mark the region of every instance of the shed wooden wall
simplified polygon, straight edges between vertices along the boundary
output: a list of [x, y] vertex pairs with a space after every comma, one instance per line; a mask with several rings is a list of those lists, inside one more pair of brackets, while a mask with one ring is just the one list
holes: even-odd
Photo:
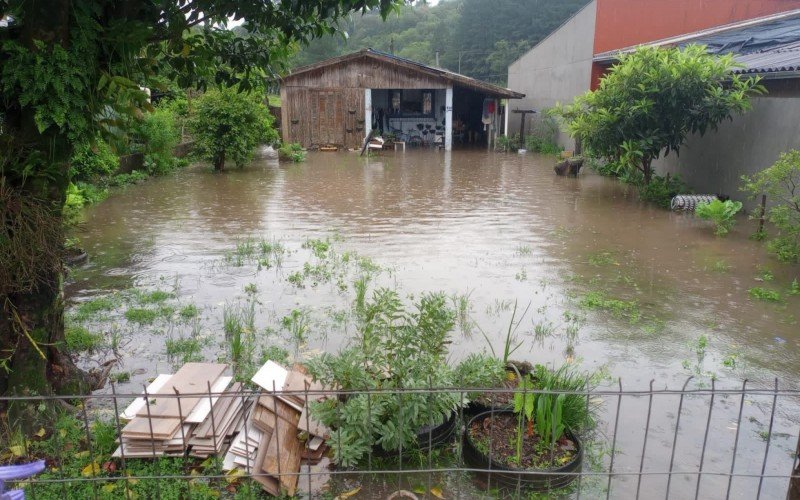
[[323, 67], [296, 75], [291, 75], [285, 79], [281, 88], [282, 108], [282, 134], [284, 142], [297, 142], [306, 147], [334, 144], [350, 148], [360, 148], [365, 134], [365, 89], [447, 89], [447, 82], [440, 78], [436, 78], [402, 66], [378, 61], [365, 57]]

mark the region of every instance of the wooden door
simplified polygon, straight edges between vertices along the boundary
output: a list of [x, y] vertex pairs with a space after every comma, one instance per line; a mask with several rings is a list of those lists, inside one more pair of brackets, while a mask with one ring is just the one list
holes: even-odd
[[345, 132], [344, 107], [343, 96], [339, 92], [324, 90], [319, 90], [312, 93], [312, 144], [317, 145], [344, 145], [345, 141], [344, 132]]

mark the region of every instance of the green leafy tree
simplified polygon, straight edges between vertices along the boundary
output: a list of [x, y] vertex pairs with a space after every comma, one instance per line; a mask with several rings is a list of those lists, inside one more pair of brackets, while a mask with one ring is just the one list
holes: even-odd
[[[190, 0], [151, 2], [99, 0], [0, 0], [0, 18], [10, 21], [0, 31], [0, 283], [0, 393], [78, 393], [90, 389], [95, 380], [78, 370], [64, 351], [63, 300], [61, 288], [63, 239], [61, 215], [67, 194], [70, 159], [75, 145], [88, 141], [98, 133], [110, 134], [151, 107], [142, 88], [157, 76], [182, 86], [236, 85], [245, 92], [281, 71], [296, 45], [336, 31], [335, 21], [351, 12], [378, 9], [385, 17], [401, 0], [305, 0], [301, 2], [234, 2], [215, 0]], [[230, 18], [242, 21], [241, 31], [225, 29]]]
[[772, 166], [750, 177], [743, 177], [744, 185], [743, 189], [755, 198], [765, 193], [771, 204], [766, 215], [770, 222], [774, 224], [778, 231], [777, 235], [768, 242], [768, 247], [771, 252], [775, 253], [780, 260], [787, 262], [800, 262], [800, 151], [794, 150], [782, 154], [777, 162]]
[[273, 118], [262, 102], [262, 97], [240, 93], [235, 88], [222, 88], [208, 91], [196, 101], [194, 115], [189, 124], [195, 143], [195, 154], [204, 159], [213, 163], [215, 170], [223, 170], [227, 159], [232, 161], [240, 168], [250, 160], [256, 147], [262, 143], [274, 143], [278, 138], [277, 133], [272, 126]]
[[645, 47], [621, 56], [619, 61], [601, 81], [598, 89], [577, 97], [574, 103], [557, 111], [565, 120], [571, 134], [582, 141], [583, 146], [593, 154], [615, 161], [621, 161], [626, 167], [641, 172], [644, 184], [649, 184], [653, 176], [652, 162], [663, 154], [678, 153], [689, 135], [697, 133], [703, 136], [709, 129], [714, 130], [723, 121], [750, 109], [749, 96], [765, 92], [758, 79], [732, 73], [736, 66], [732, 55], [716, 56], [708, 54], [703, 46], [692, 45], [682, 49]]

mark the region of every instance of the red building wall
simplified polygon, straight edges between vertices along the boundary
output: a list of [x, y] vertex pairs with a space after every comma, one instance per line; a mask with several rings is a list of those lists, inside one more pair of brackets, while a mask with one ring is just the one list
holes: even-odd
[[[800, 0], [597, 0], [596, 28], [594, 42], [594, 50], [595, 54], [701, 30], [722, 25], [800, 8]], [[592, 73], [592, 89], [596, 84], [603, 72], [603, 67], [594, 66]]]

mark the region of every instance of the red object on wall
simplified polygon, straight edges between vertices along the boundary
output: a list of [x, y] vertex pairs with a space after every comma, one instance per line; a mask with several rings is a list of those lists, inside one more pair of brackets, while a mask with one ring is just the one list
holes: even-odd
[[[594, 43], [594, 54], [654, 41], [736, 22], [770, 15], [800, 8], [800, 0], [597, 0], [596, 25]], [[602, 66], [594, 65], [592, 73], [592, 88], [595, 88], [604, 71]]]

